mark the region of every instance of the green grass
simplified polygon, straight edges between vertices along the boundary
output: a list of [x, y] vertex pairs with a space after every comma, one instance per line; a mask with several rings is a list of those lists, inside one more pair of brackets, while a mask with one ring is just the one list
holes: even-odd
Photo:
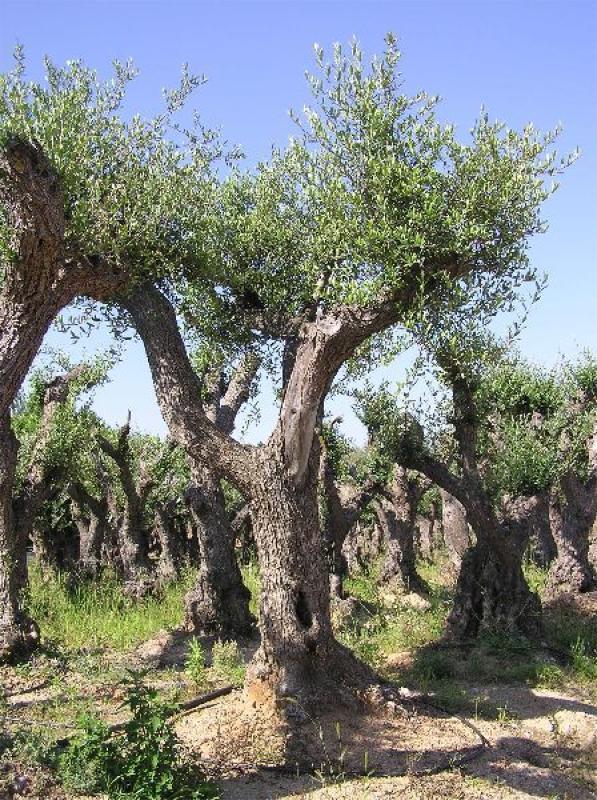
[[350, 577], [345, 581], [345, 591], [362, 602], [368, 611], [361, 621], [346, 626], [337, 633], [342, 642], [355, 651], [357, 655], [378, 669], [383, 669], [385, 659], [389, 654], [417, 648], [439, 639], [442, 633], [449, 608], [448, 601], [444, 589], [434, 582], [435, 574], [431, 567], [425, 569], [425, 579], [430, 583], [431, 591], [429, 598], [432, 607], [426, 612], [406, 607], [384, 608], [377, 585], [376, 570]]
[[70, 589], [65, 575], [44, 573], [33, 564], [30, 570], [30, 585], [27, 606], [29, 613], [39, 624], [44, 640], [69, 649], [75, 650], [108, 647], [115, 650], [128, 650], [154, 635], [161, 629], [168, 629], [181, 625], [183, 610], [183, 597], [193, 584], [195, 576], [193, 572], [188, 572], [178, 581], [168, 586], [157, 596], [151, 596], [139, 601], [124, 597], [120, 583], [113, 576], [104, 575], [101, 580], [94, 583], [84, 583]]

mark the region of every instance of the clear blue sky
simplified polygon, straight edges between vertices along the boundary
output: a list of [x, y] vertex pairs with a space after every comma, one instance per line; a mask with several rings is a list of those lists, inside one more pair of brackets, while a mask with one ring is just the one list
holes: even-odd
[[[402, 66], [408, 89], [424, 88], [443, 97], [442, 114], [466, 134], [481, 106], [516, 128], [529, 121], [544, 129], [563, 122], [562, 152], [581, 146], [583, 156], [562, 179], [562, 188], [545, 208], [551, 230], [532, 245], [533, 262], [549, 273], [550, 285], [521, 339], [522, 353], [545, 363], [553, 363], [561, 352], [572, 355], [581, 347], [597, 347], [597, 3], [574, 0], [486, 0], [466, 3], [449, 0], [334, 2], [330, 0], [226, 1], [215, 2], [74, 0], [70, 2], [3, 0], [0, 12], [0, 69], [7, 68], [15, 42], [24, 43], [32, 76], [39, 77], [44, 53], [59, 62], [79, 57], [106, 74], [112, 58], [132, 57], [141, 71], [130, 95], [130, 108], [148, 114], [157, 109], [161, 87], [176, 85], [182, 61], [209, 77], [209, 84], [196, 96], [196, 104], [209, 124], [221, 125], [228, 140], [242, 144], [251, 163], [267, 154], [272, 143], [283, 144], [293, 129], [286, 110], [300, 109], [309, 98], [303, 71], [312, 65], [312, 46], [315, 41], [325, 46], [357, 36], [368, 54], [380, 50], [387, 30], [397, 33], [404, 55]], [[122, 420], [129, 405], [141, 428], [162, 430], [141, 348], [132, 345], [110, 388], [99, 393], [97, 409], [110, 420]], [[63, 343], [56, 334], [50, 335], [51, 344]]]

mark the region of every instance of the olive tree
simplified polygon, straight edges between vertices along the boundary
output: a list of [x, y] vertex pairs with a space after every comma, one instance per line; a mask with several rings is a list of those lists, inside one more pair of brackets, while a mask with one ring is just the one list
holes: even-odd
[[361, 685], [373, 679], [368, 670], [334, 639], [331, 626], [328, 575], [318, 509], [319, 450], [315, 433], [327, 393], [342, 366], [373, 339], [413, 319], [435, 303], [498, 309], [509, 302], [523, 280], [534, 277], [527, 257], [528, 238], [544, 229], [539, 207], [552, 190], [543, 181], [560, 167], [548, 151], [555, 135], [541, 136], [530, 126], [518, 134], [482, 115], [467, 142], [458, 142], [453, 127], [440, 125], [435, 116], [436, 99], [423, 94], [405, 95], [397, 69], [399, 54], [390, 36], [383, 56], [366, 66], [356, 42], [347, 56], [337, 47], [331, 64], [318, 52], [320, 76], [311, 78], [314, 104], [301, 121], [302, 136], [251, 175], [232, 176], [222, 187], [216, 225], [223, 275], [208, 302], [206, 287], [194, 280], [183, 297], [188, 319], [196, 315], [201, 326], [212, 316], [226, 335], [247, 331], [282, 350], [282, 389], [276, 424], [268, 440], [258, 448], [242, 444], [216, 428], [197, 399], [201, 391], [180, 334], [175, 310], [165, 293], [149, 282], [121, 300], [144, 343], [161, 409], [176, 439], [238, 488], [249, 501], [261, 572], [260, 646], [247, 672], [247, 688], [254, 696], [308, 700], [333, 696], [344, 685]]
[[[137, 277], [141, 268], [157, 278], [184, 262], [188, 268], [198, 263], [200, 224], [210, 184], [209, 165], [218, 148], [213, 135], [197, 126], [192, 131], [175, 130], [174, 115], [200, 80], [185, 72], [179, 89], [166, 93], [166, 111], [152, 119], [126, 119], [120, 114], [127, 87], [135, 72], [130, 64], [115, 63], [113, 78], [103, 83], [92, 70], [75, 60], [60, 68], [46, 60], [44, 83], [27, 81], [22, 51], [17, 50], [14, 69], [0, 76], [0, 601], [3, 608], [16, 608], [10, 575], [15, 537], [11, 501], [17, 445], [10, 424], [10, 409], [49, 327], [60, 312], [78, 297], [104, 301]], [[0, 623], [0, 640], [3, 652], [22, 639], [17, 616], [11, 613]]]

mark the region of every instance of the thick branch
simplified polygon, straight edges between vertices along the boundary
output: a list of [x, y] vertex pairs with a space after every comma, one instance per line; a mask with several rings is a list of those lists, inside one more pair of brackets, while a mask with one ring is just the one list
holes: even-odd
[[229, 384], [220, 402], [217, 415], [217, 427], [224, 433], [228, 435], [232, 433], [237, 415], [243, 404], [247, 402], [250, 396], [250, 391], [260, 366], [260, 360], [256, 354], [248, 353], [240, 364], [234, 371]]
[[201, 383], [190, 363], [178, 326], [174, 309], [165, 296], [154, 286], [145, 284], [121, 299], [120, 303], [130, 314], [136, 329], [143, 342], [152, 374], [157, 400], [172, 437], [188, 452], [191, 457], [209, 465], [244, 491], [249, 491], [251, 485], [252, 461], [251, 449], [240, 444], [219, 430], [207, 417], [200, 404]]

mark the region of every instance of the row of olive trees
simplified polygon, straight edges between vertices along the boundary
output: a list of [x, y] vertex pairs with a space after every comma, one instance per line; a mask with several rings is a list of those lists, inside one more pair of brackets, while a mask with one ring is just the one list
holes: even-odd
[[[346, 55], [338, 47], [330, 64], [317, 52], [319, 76], [310, 79], [314, 105], [298, 120], [299, 137], [249, 174], [212, 168], [214, 160], [226, 154], [217, 137], [198, 123], [192, 131], [175, 124], [175, 114], [199, 81], [185, 73], [180, 89], [166, 95], [167, 110], [153, 120], [126, 119], [119, 113], [131, 68], [117, 64], [115, 81], [99, 85], [94, 74], [76, 62], [62, 70], [48, 64], [47, 86], [26, 83], [21, 59], [0, 85], [1, 120], [2, 278], [0, 301], [0, 504], [0, 638], [4, 652], [27, 644], [30, 628], [14, 591], [15, 526], [12, 499], [17, 448], [9, 412], [45, 333], [57, 314], [76, 298], [100, 299], [117, 335], [130, 324], [144, 343], [158, 401], [173, 441], [185, 451], [201, 494], [195, 509], [217, 510], [219, 481], [225, 480], [239, 491], [249, 506], [261, 574], [260, 645], [247, 673], [247, 688], [259, 697], [308, 701], [335, 696], [338, 687], [361, 688], [376, 677], [333, 637], [328, 570], [320, 522], [320, 430], [327, 396], [341, 370], [356, 358], [365, 370], [399, 330], [411, 331], [427, 319], [476, 315], [488, 319], [513, 303], [523, 283], [535, 279], [526, 254], [529, 237], [544, 230], [539, 208], [552, 190], [544, 181], [564, 167], [549, 150], [555, 135], [539, 136], [531, 126], [519, 134], [482, 116], [466, 143], [435, 119], [436, 99], [423, 93], [408, 97], [402, 92], [396, 44], [390, 36], [383, 56], [367, 66], [356, 43]], [[259, 447], [242, 444], [231, 436], [234, 405], [221, 393], [214, 408], [180, 331], [183, 319], [186, 333], [199, 336], [215, 352], [225, 346], [242, 363], [255, 352], [265, 368], [280, 374], [279, 414], [269, 439]], [[196, 607], [205, 602], [235, 606], [225, 585], [232, 568], [220, 558], [215, 582], [201, 576]], [[482, 501], [470, 523], [492, 522], [485, 550], [501, 554], [504, 547], [487, 501]], [[479, 483], [465, 435], [461, 435], [462, 464], [473, 471], [458, 478]], [[224, 538], [212, 518], [205, 546], [219, 547]], [[451, 482], [452, 494], [465, 497]]]
[[[491, 352], [491, 365], [487, 363], [487, 351], [471, 359], [470, 337], [463, 353], [455, 339], [435, 352], [437, 376], [448, 392], [421, 423], [400, 393], [394, 394], [387, 389], [360, 391], [359, 410], [374, 442], [393, 469], [394, 502], [390, 509], [397, 518], [393, 540], [408, 584], [421, 585], [413, 569], [412, 547], [418, 499], [433, 484], [441, 490], [445, 543], [460, 555], [456, 595], [447, 631], [458, 638], [472, 638], [482, 629], [503, 628], [536, 637], [541, 628], [539, 599], [527, 587], [522, 568], [523, 556], [531, 545], [540, 551], [542, 562], [550, 565], [545, 597], [589, 591], [596, 587], [596, 565], [589, 547], [597, 516], [597, 364], [590, 355], [549, 372]], [[392, 574], [393, 550], [390, 546], [382, 573]], [[474, 534], [475, 545], [469, 548], [468, 524]]]

